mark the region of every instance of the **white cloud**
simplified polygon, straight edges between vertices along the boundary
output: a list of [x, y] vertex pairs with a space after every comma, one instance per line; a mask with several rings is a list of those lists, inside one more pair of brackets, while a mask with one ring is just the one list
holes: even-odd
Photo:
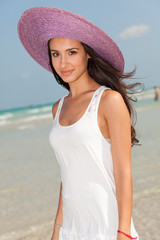
[[121, 39], [125, 39], [134, 38], [140, 37], [145, 34], [149, 32], [150, 31], [150, 27], [149, 26], [144, 24], [139, 24], [141, 25], [134, 25], [130, 27], [125, 29], [125, 30], [121, 32], [119, 36]]

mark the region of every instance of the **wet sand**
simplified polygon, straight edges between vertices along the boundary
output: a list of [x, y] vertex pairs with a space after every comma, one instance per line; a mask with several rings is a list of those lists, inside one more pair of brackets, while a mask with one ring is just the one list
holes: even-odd
[[[160, 222], [160, 207], [159, 203], [160, 195], [160, 188], [158, 192], [148, 196], [147, 195], [142, 198], [135, 200], [133, 204], [133, 212], [132, 217], [133, 215], [134, 222], [136, 229], [139, 234], [140, 238], [140, 240], [159, 240], [160, 228], [159, 224]], [[14, 239], [21, 240], [19, 239], [30, 240], [47, 240], [51, 239], [52, 232], [54, 221], [53, 222], [49, 222], [47, 223], [31, 229], [27, 231], [22, 231], [22, 233], [19, 232], [19, 237]], [[13, 239], [13, 235], [12, 238], [10, 239]]]
[[134, 201], [133, 208], [133, 216], [135, 224], [136, 229], [140, 236], [140, 240], [159, 240], [160, 238], [160, 187], [159, 185], [159, 189], [157, 192], [153, 193], [148, 196], [147, 195], [141, 198]]

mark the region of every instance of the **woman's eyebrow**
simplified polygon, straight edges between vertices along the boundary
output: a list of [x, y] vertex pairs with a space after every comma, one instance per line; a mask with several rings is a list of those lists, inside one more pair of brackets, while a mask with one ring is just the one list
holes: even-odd
[[[70, 51], [74, 49], [80, 50], [78, 49], [80, 48], [68, 48], [70, 49], [66, 49], [66, 51]], [[60, 52], [58, 50], [52, 49], [49, 51]]]

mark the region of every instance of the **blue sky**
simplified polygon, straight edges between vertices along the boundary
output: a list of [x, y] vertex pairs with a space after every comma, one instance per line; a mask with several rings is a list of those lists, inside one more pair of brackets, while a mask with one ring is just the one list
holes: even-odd
[[125, 71], [130, 71], [137, 65], [136, 81], [144, 83], [146, 88], [154, 87], [156, 85], [160, 86], [160, 78], [159, 74], [160, 64], [160, 16], [159, 12], [160, 8], [160, 0], [133, 0], [135, 1], [127, 0], [114, 1], [102, 0], [80, 0], [82, 1], [65, 0], [0, 0], [0, 32], [1, 30], [0, 45], [0, 110], [26, 106], [33, 104], [42, 104], [56, 101], [67, 92], [64, 88], [57, 84], [52, 74], [48, 72], [39, 65], [30, 57], [21, 44], [17, 32], [17, 24], [23, 12], [31, 7], [42, 6], [48, 6], [60, 8], [82, 15], [90, 21], [97, 25], [111, 37], [117, 44], [123, 53], [125, 61]]

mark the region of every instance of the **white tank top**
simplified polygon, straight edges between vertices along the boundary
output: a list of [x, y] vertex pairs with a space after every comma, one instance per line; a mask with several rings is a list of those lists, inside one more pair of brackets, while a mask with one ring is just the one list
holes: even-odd
[[[59, 164], [62, 184], [63, 216], [63, 223], [59, 233], [59, 240], [117, 240], [118, 220], [118, 209], [116, 197], [116, 190], [113, 172], [113, 168], [111, 146], [109, 139], [105, 139], [99, 128], [97, 120], [98, 108], [101, 96], [104, 90], [109, 89], [105, 86], [101, 86], [95, 91], [85, 112], [79, 120], [73, 124], [68, 126], [64, 126], [60, 125], [59, 118], [61, 108], [66, 95], [61, 98], [58, 107], [49, 136], [50, 143], [54, 151]], [[131, 235], [134, 237], [138, 236], [134, 226], [133, 220], [131, 218]]]

